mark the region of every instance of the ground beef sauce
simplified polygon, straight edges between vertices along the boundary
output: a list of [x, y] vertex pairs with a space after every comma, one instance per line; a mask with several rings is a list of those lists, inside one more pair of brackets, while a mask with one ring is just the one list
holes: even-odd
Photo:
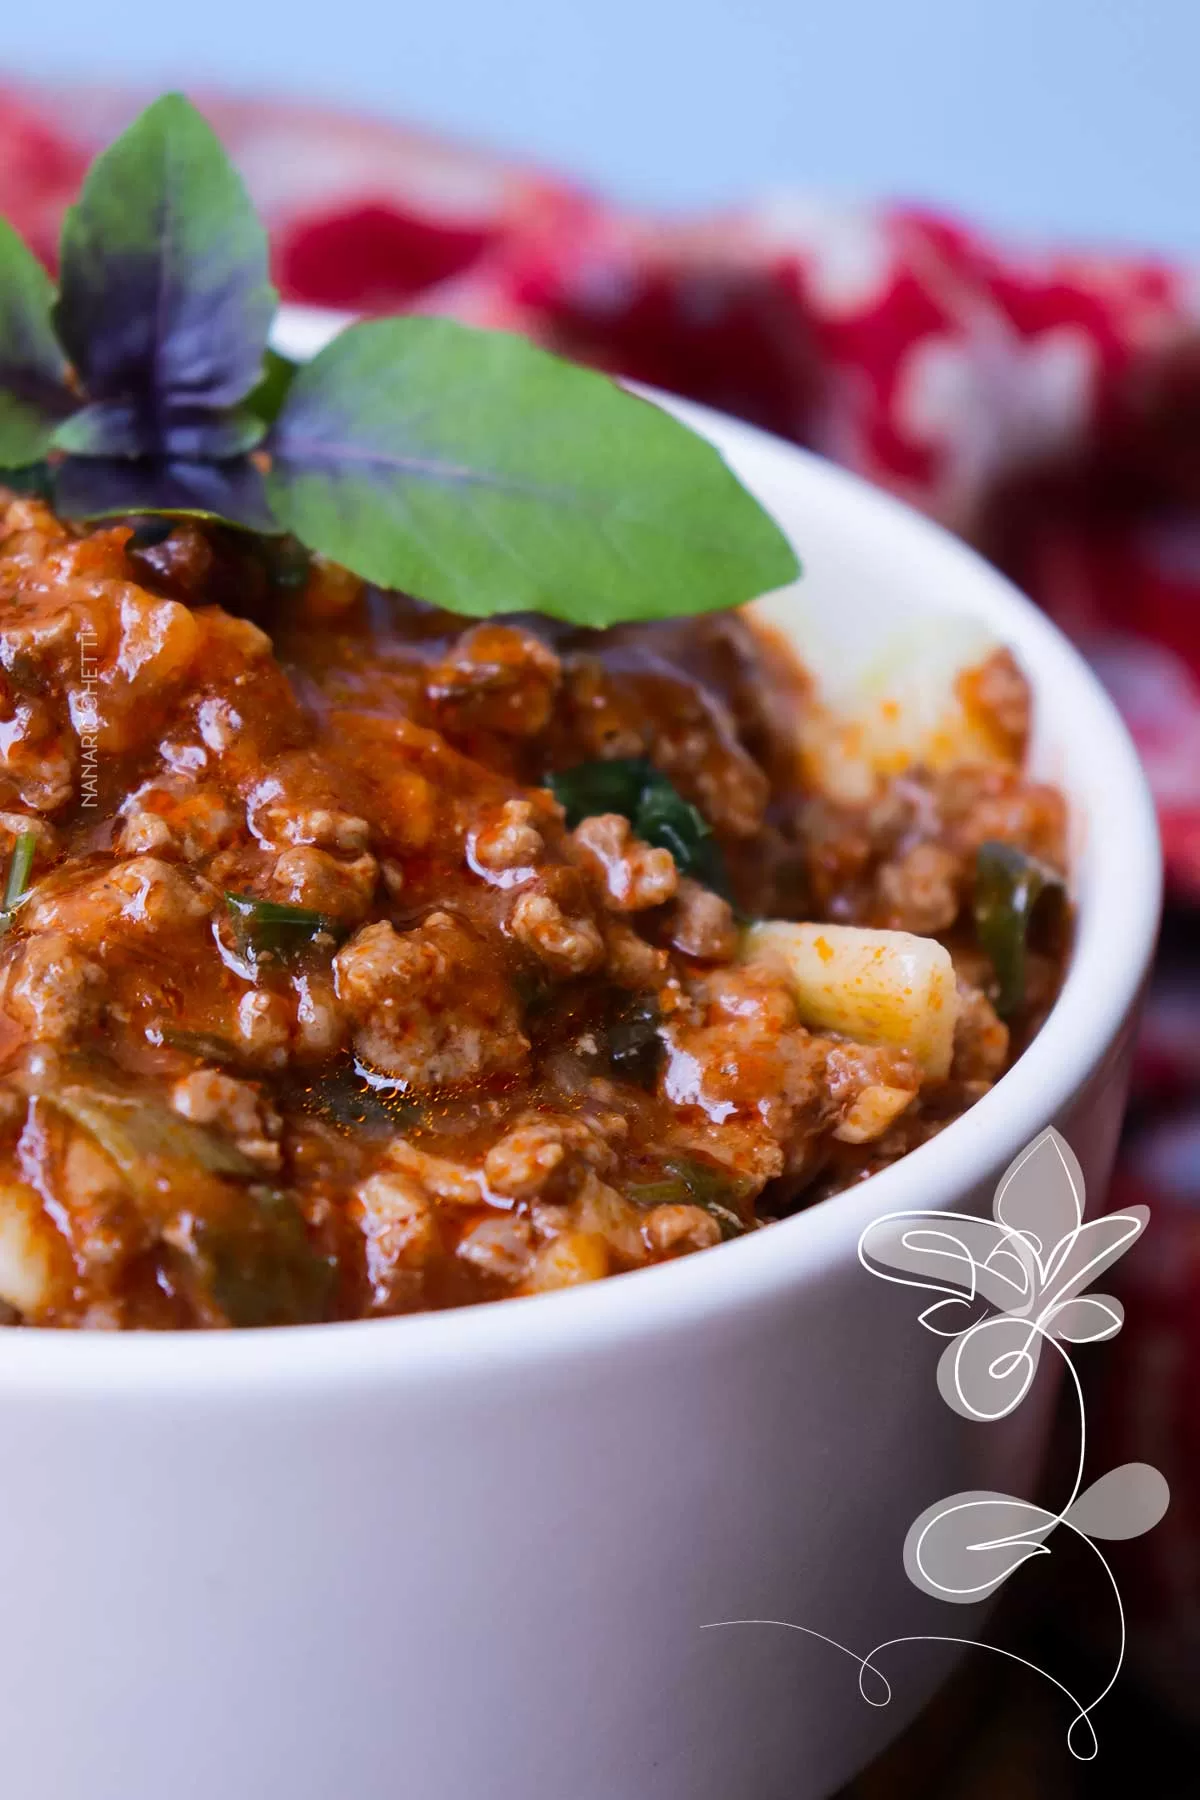
[[[561, 1287], [689, 1253], [826, 1196], [906, 1152], [966, 1109], [999, 1075], [1055, 994], [1059, 960], [1033, 951], [1012, 1038], [988, 1000], [990, 973], [968, 923], [974, 854], [989, 837], [1063, 864], [1062, 800], [1019, 773], [1029, 705], [1024, 680], [1006, 655], [973, 672], [974, 702], [1013, 747], [1013, 764], [905, 771], [854, 806], [806, 792], [796, 773], [795, 716], [808, 702], [803, 676], [736, 615], [589, 635], [543, 619], [471, 623], [368, 589], [342, 572], [191, 525], [70, 532], [36, 501], [0, 501], [0, 872], [35, 834], [27, 894], [6, 913], [0, 947], [0, 1318], [42, 1325], [167, 1328], [391, 1315]], [[931, 1082], [910, 1056], [806, 1031], [782, 973], [737, 963], [741, 915], [818, 919], [938, 934], [954, 952], [962, 999], [950, 1077]], [[634, 757], [663, 773], [711, 826], [738, 910], [611, 811], [569, 824], [546, 779], [583, 763]]]

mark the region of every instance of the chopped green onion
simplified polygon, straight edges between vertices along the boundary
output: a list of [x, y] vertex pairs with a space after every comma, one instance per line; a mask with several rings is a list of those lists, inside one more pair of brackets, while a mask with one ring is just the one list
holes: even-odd
[[245, 1060], [244, 1052], [230, 1040], [216, 1034], [164, 1025], [161, 1029], [161, 1044], [219, 1067], [237, 1067]]
[[197, 1169], [217, 1178], [250, 1179], [258, 1170], [229, 1139], [176, 1113], [173, 1109], [143, 1094], [135, 1097], [114, 1093], [101, 1086], [79, 1083], [44, 1093], [43, 1100], [86, 1132], [106, 1154], [136, 1195], [150, 1205], [158, 1203], [169, 1168]]
[[1004, 1018], [1018, 1011], [1024, 999], [1026, 946], [1035, 915], [1051, 901], [1060, 908], [1066, 903], [1063, 880], [1054, 870], [1011, 844], [988, 840], [977, 851], [973, 911], [978, 942], [991, 961], [997, 980], [996, 1007]]
[[275, 955], [285, 961], [298, 954], [321, 932], [336, 937], [343, 935], [337, 923], [315, 910], [228, 892], [224, 899], [237, 924], [239, 944], [243, 951], [253, 956]]
[[40, 1098], [85, 1132], [108, 1157], [156, 1235], [181, 1262], [189, 1280], [210, 1296], [231, 1327], [304, 1323], [327, 1316], [334, 1278], [333, 1265], [310, 1243], [302, 1212], [290, 1192], [263, 1184], [257, 1165], [221, 1133], [188, 1120], [152, 1096], [119, 1093], [103, 1085], [82, 1082], [41, 1093]]
[[568, 826], [573, 829], [586, 817], [615, 812], [627, 818], [642, 841], [670, 851], [681, 873], [698, 880], [725, 898], [729, 898], [729, 882], [720, 848], [704, 815], [682, 797], [667, 776], [644, 758], [593, 761], [551, 774], [547, 783], [566, 812]]
[[736, 1209], [735, 1203], [744, 1196], [746, 1189], [739, 1179], [728, 1171], [694, 1159], [680, 1157], [667, 1160], [663, 1166], [667, 1178], [652, 1182], [631, 1185], [629, 1196], [644, 1207], [672, 1204], [693, 1204], [707, 1212], [718, 1223], [724, 1241], [742, 1235], [754, 1227]]
[[196, 1231], [197, 1272], [231, 1326], [246, 1328], [313, 1322], [327, 1317], [336, 1281], [336, 1266], [310, 1243], [302, 1213], [290, 1193], [262, 1183], [246, 1188], [238, 1217], [220, 1222], [201, 1220]]
[[29, 880], [35, 858], [38, 840], [35, 831], [25, 831], [17, 835], [10, 858], [2, 906], [0, 910], [0, 935], [7, 931], [17, 908], [26, 897], [29, 889]]

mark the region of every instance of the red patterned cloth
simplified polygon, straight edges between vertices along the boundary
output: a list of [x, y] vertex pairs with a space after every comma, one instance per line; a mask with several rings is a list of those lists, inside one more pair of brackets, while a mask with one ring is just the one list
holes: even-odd
[[[1112, 1444], [1175, 1472], [1178, 1504], [1148, 1550], [1148, 1631], [1161, 1664], [1191, 1656], [1190, 1693], [1200, 1691], [1200, 965], [1192, 908], [1200, 904], [1200, 293], [1195, 272], [1160, 259], [995, 245], [981, 232], [914, 208], [832, 206], [796, 191], [704, 221], [670, 222], [627, 214], [554, 179], [395, 128], [304, 108], [200, 98], [233, 152], [272, 231], [277, 282], [286, 298], [359, 312], [413, 306], [522, 330], [569, 353], [708, 402], [819, 449], [902, 496], [977, 543], [1041, 602], [1087, 653], [1120, 704], [1141, 749], [1159, 803], [1172, 903], [1169, 944], [1148, 1011], [1133, 1129], [1119, 1183], [1153, 1202], [1156, 1217], [1134, 1281], [1120, 1386], [1107, 1397]], [[0, 93], [0, 209], [51, 262], [60, 218], [92, 153], [142, 104], [143, 96], [74, 90]]]

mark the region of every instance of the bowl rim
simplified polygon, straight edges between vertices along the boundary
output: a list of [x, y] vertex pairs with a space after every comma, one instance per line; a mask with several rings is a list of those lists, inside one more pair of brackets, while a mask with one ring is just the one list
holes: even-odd
[[[474, 1382], [535, 1363], [601, 1355], [607, 1347], [687, 1333], [718, 1315], [747, 1310], [854, 1258], [862, 1229], [881, 1214], [910, 1207], [946, 1207], [1006, 1165], [1070, 1099], [1109, 1050], [1136, 1001], [1154, 949], [1161, 898], [1161, 861], [1154, 808], [1137, 754], [1116, 708], [1078, 651], [1030, 600], [966, 545], [887, 494], [823, 459], [732, 418], [671, 396], [655, 396], [716, 442], [743, 470], [804, 483], [812, 506], [838, 506], [893, 541], [897, 556], [940, 564], [945, 587], [968, 596], [963, 612], [1001, 621], [1001, 634], [1029, 666], [1038, 690], [1058, 693], [1105, 769], [1104, 829], [1094, 832], [1092, 884], [1063, 988], [1039, 1035], [993, 1089], [937, 1136], [858, 1186], [760, 1232], [705, 1253], [559, 1292], [401, 1317], [229, 1332], [84, 1332], [18, 1327], [0, 1330], [0, 1392], [83, 1397], [167, 1393], [249, 1404], [282, 1391]], [[275, 339], [279, 347], [298, 357], [310, 355], [349, 321], [345, 316], [284, 307]]]

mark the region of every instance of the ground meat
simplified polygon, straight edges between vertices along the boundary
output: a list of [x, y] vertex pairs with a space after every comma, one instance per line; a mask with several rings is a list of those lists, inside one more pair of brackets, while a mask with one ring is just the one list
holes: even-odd
[[603, 927], [608, 975], [614, 983], [630, 989], [659, 990], [668, 979], [669, 959], [666, 951], [649, 943], [628, 925], [619, 920], [607, 920]]
[[202, 1068], [177, 1081], [171, 1091], [171, 1105], [184, 1117], [202, 1125], [216, 1125], [229, 1132], [244, 1155], [267, 1171], [278, 1170], [281, 1164], [281, 1152], [278, 1140], [282, 1131], [282, 1121], [278, 1112], [256, 1087], [215, 1070]]
[[894, 861], [884, 863], [878, 873], [878, 889], [884, 924], [889, 928], [929, 936], [945, 931], [955, 922], [960, 906], [958, 885], [961, 875], [960, 859], [939, 843], [918, 842]]
[[[590, 632], [547, 620], [466, 621], [373, 588], [316, 557], [301, 588], [279, 582], [277, 549], [191, 521], [139, 546], [123, 523], [81, 533], [26, 500], [0, 507], [0, 879], [14, 888], [0, 921], [0, 1323], [156, 1329], [386, 1315], [566, 1287], [692, 1253], [850, 1184], [943, 1128], [995, 1082], [1055, 996], [1063, 962], [1048, 926], [1027, 946], [1025, 995], [1009, 1025], [995, 1016], [995, 977], [971, 927], [978, 846], [997, 837], [1061, 870], [1067, 837], [1062, 797], [1021, 773], [1029, 694], [1014, 661], [1001, 652], [963, 677], [958, 694], [985, 760], [883, 773], [837, 795], [802, 776], [795, 722], [817, 707], [809, 682], [745, 617], [723, 616]], [[807, 1029], [786, 970], [741, 964], [744, 919], [776, 915], [942, 935], [961, 977], [953, 1066], [936, 1080], [910, 1057]], [[704, 818], [703, 853], [643, 842], [620, 797], [650, 767]], [[568, 771], [612, 757], [638, 759], [593, 814], [567, 813]]]
[[53, 813], [67, 804], [75, 796], [78, 756], [76, 743], [58, 727], [49, 709], [37, 699], [18, 693], [0, 677], [0, 798], [15, 799], [38, 812]]
[[561, 672], [558, 657], [536, 635], [509, 625], [488, 623], [468, 630], [455, 644], [450, 654], [430, 671], [426, 690], [440, 709], [440, 720], [451, 734], [480, 729], [517, 737], [534, 736], [545, 728]]
[[61, 1042], [98, 1018], [104, 1000], [105, 982], [103, 970], [67, 934], [51, 932], [28, 939], [9, 968], [4, 1003], [10, 1015], [37, 1040]]
[[679, 882], [677, 902], [671, 920], [670, 931], [672, 945], [682, 954], [707, 962], [727, 962], [734, 956], [737, 945], [737, 930], [732, 908], [727, 901], [695, 881], [685, 878]]
[[216, 787], [177, 777], [143, 784], [121, 807], [122, 822], [117, 831], [116, 845], [125, 854], [177, 855], [187, 862], [198, 863], [235, 840], [242, 826], [241, 814]]
[[573, 833], [572, 843], [579, 859], [599, 880], [610, 908], [627, 914], [663, 904], [674, 897], [678, 884], [675, 862], [669, 850], [648, 846], [633, 836], [628, 820], [616, 813], [587, 817]]
[[1008, 1028], [998, 1016], [992, 1004], [980, 990], [960, 978], [958, 983], [959, 1009], [955, 1030], [952, 1076], [958, 1080], [993, 1082], [1003, 1071], [1007, 1062], [1010, 1036]]
[[380, 870], [376, 858], [364, 852], [350, 860], [340, 859], [314, 846], [302, 845], [285, 851], [275, 860], [270, 879], [271, 891], [284, 902], [314, 910], [341, 925], [353, 924], [362, 920], [370, 909]]
[[52, 826], [43, 819], [16, 812], [0, 812], [0, 855], [10, 856], [19, 838], [31, 833], [35, 840], [35, 862], [52, 860], [57, 844], [56, 835]]
[[527, 892], [518, 897], [510, 915], [510, 929], [514, 937], [556, 976], [564, 979], [583, 975], [597, 969], [604, 960], [604, 942], [595, 920], [583, 913], [571, 915], [547, 892]]
[[519, 1067], [528, 1050], [528, 1040], [521, 1034], [514, 994], [480, 943], [462, 924], [446, 913], [434, 913], [412, 932], [400, 933], [384, 920], [361, 929], [335, 957], [337, 993], [353, 1023], [356, 1049], [372, 1066], [416, 1088], [436, 1088]]
[[508, 800], [503, 803], [494, 818], [487, 814], [481, 827], [471, 834], [468, 851], [474, 866], [488, 875], [510, 876], [530, 872], [544, 853], [545, 842], [535, 823], [535, 810], [531, 802], [524, 800]]
[[22, 912], [22, 925], [32, 933], [61, 930], [95, 946], [101, 946], [109, 933], [173, 935], [209, 917], [215, 897], [208, 885], [171, 864], [151, 856], [138, 856], [116, 864], [70, 885], [52, 879], [35, 889]]
[[794, 1000], [782, 977], [761, 968], [722, 971], [690, 985], [688, 1011], [663, 1029], [669, 1051], [662, 1079], [665, 1093], [676, 1106], [696, 1109], [712, 1126], [723, 1127], [739, 1118], [758, 1129], [753, 1161], [763, 1180], [782, 1173], [787, 1161], [786, 1149], [798, 1125], [825, 1123], [821, 1115], [825, 1062], [830, 1046], [806, 1031], [797, 1018]]
[[533, 1258], [534, 1234], [529, 1222], [519, 1217], [503, 1215], [484, 1219], [460, 1237], [457, 1247], [457, 1255], [481, 1275], [498, 1283], [515, 1285], [523, 1279]]
[[642, 1230], [648, 1247], [656, 1256], [665, 1257], [713, 1246], [720, 1241], [720, 1226], [713, 1217], [698, 1206], [683, 1203], [657, 1205], [645, 1215]]
[[289, 1007], [283, 996], [266, 990], [252, 989], [242, 993], [236, 1004], [232, 1033], [233, 1043], [243, 1059], [253, 1065], [268, 1069], [280, 1069], [287, 1063], [292, 1035]]
[[995, 734], [1003, 753], [1019, 763], [1024, 757], [1030, 732], [1032, 711], [1029, 686], [1011, 652], [1002, 648], [992, 652], [981, 665], [960, 677], [958, 687], [966, 708], [982, 717]]
[[442, 1251], [436, 1212], [415, 1182], [399, 1173], [378, 1173], [368, 1178], [356, 1189], [349, 1206], [349, 1219], [361, 1234], [370, 1312], [381, 1313], [402, 1311], [419, 1304], [422, 1273]]
[[544, 1121], [536, 1117], [517, 1123], [489, 1152], [484, 1165], [488, 1185], [493, 1191], [511, 1199], [528, 1200], [543, 1193], [563, 1164], [566, 1153], [563, 1127], [551, 1121]]
[[482, 1201], [481, 1179], [474, 1171], [446, 1157], [433, 1154], [403, 1138], [396, 1138], [387, 1151], [387, 1166], [398, 1169], [420, 1185], [425, 1194], [440, 1204], [463, 1207], [477, 1207]]

